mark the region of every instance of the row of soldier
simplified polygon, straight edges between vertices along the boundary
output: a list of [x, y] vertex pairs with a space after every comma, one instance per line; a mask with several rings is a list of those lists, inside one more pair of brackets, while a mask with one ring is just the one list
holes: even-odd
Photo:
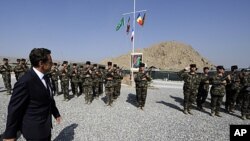
[[[63, 63], [61, 66], [54, 62], [50, 73], [48, 75], [50, 76], [53, 88], [52, 90], [54, 95], [58, 95], [58, 94], [62, 93], [65, 101], [68, 101], [70, 97], [69, 92], [69, 83], [71, 86], [73, 96], [80, 96], [81, 94], [85, 94], [85, 103], [90, 104], [94, 98], [98, 99], [103, 93], [103, 85], [105, 86], [106, 100], [107, 105], [111, 106], [113, 101], [119, 97], [121, 89], [121, 82], [123, 78], [122, 72], [120, 68], [114, 63], [112, 67], [112, 62], [108, 62], [108, 69], [102, 68], [96, 64], [91, 65], [91, 61], [87, 61], [84, 65], [78, 66], [75, 62], [71, 67], [67, 61], [63, 61]], [[29, 68], [25, 59], [17, 59], [17, 64], [13, 69], [9, 64], [7, 58], [3, 58], [3, 65], [0, 66], [0, 72], [2, 75], [5, 87], [7, 91], [7, 95], [11, 95], [11, 72], [15, 73], [16, 80], [20, 79], [22, 76]], [[60, 93], [58, 85], [60, 79], [61, 92]]]
[[203, 105], [205, 102], [209, 92], [210, 84], [211, 86], [210, 92], [211, 96], [211, 116], [215, 116], [221, 117], [220, 111], [224, 95], [226, 96], [225, 107], [226, 112], [230, 113], [234, 113], [236, 107], [239, 107], [241, 111], [241, 117], [243, 120], [250, 119], [250, 78], [249, 74], [246, 69], [242, 69], [239, 73], [237, 64], [231, 67], [231, 72], [226, 73], [223, 66], [216, 66], [216, 74], [212, 75], [213, 76], [209, 75], [209, 68], [204, 66], [203, 70], [203, 74], [199, 75], [196, 71], [197, 69], [196, 64], [190, 64], [190, 67], [183, 70], [178, 73], [180, 77], [184, 80], [183, 93], [184, 91], [184, 114], [194, 114], [191, 112], [192, 104], [196, 101], [198, 110], [204, 110]]

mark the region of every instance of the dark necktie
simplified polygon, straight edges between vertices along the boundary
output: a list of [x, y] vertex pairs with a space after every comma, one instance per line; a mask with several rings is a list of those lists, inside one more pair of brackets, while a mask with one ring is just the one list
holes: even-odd
[[47, 75], [43, 75], [45, 76], [43, 77], [46, 83], [47, 89], [47, 91], [51, 97], [51, 90], [49, 77]]

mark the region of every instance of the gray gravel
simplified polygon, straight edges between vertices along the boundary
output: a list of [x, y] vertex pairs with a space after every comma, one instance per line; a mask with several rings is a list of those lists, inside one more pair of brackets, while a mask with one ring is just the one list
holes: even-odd
[[[54, 127], [52, 133], [52, 139], [56, 141], [100, 141], [115, 141], [119, 140], [140, 141], [149, 141], [162, 140], [181, 141], [179, 140], [188, 141], [192, 140], [197, 141], [205, 140], [220, 141], [229, 140], [229, 124], [250, 124], [250, 120], [246, 120], [244, 121], [239, 118], [240, 112], [238, 111], [233, 115], [222, 112], [222, 118], [216, 117], [212, 117], [209, 115], [210, 109], [209, 110], [210, 97], [209, 97], [205, 106], [205, 112], [193, 110], [194, 115], [185, 115], [182, 111], [182, 104], [183, 96], [181, 86], [182, 88], [182, 83], [159, 81], [159, 80], [152, 83], [153, 87], [148, 90], [148, 95], [144, 112], [135, 107], [135, 88], [130, 87], [123, 85], [122, 87], [121, 96], [114, 103], [113, 107], [106, 107], [103, 101], [103, 97], [98, 100], [94, 100], [91, 105], [84, 105], [84, 95], [77, 98], [75, 97], [67, 102], [62, 101], [64, 96], [60, 95], [55, 97], [56, 102], [63, 119], [62, 123], [58, 125], [53, 121]], [[0, 133], [4, 132], [6, 121], [6, 111], [10, 96], [4, 95], [2, 79], [0, 79]], [[22, 136], [18, 140], [23, 141]]]

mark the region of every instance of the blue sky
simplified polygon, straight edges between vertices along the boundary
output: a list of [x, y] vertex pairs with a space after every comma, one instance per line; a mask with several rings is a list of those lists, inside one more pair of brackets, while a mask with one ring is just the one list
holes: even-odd
[[[115, 28], [124, 13], [133, 11], [133, 0], [0, 0], [0, 56], [15, 56], [22, 57], [27, 56], [32, 48], [37, 47], [45, 47], [51, 49], [53, 54], [53, 59], [74, 60], [76, 61], [87, 60], [98, 62], [103, 59], [109, 57], [115, 57], [130, 52], [132, 48], [130, 40], [130, 35], [126, 35], [125, 27], [115, 32]], [[136, 0], [136, 10], [147, 9], [147, 15], [144, 27], [136, 26], [135, 41], [135, 49], [149, 47], [154, 44], [166, 41], [179, 41], [190, 45], [202, 55], [216, 65], [222, 64], [228, 67], [234, 64], [244, 67], [250, 66], [249, 56], [250, 50], [250, 0]]]

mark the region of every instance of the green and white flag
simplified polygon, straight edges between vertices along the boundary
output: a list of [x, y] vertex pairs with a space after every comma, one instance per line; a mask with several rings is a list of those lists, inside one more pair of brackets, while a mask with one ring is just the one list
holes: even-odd
[[116, 31], [118, 31], [123, 25], [124, 27], [124, 18], [122, 18], [119, 23], [118, 23], [116, 27]]

